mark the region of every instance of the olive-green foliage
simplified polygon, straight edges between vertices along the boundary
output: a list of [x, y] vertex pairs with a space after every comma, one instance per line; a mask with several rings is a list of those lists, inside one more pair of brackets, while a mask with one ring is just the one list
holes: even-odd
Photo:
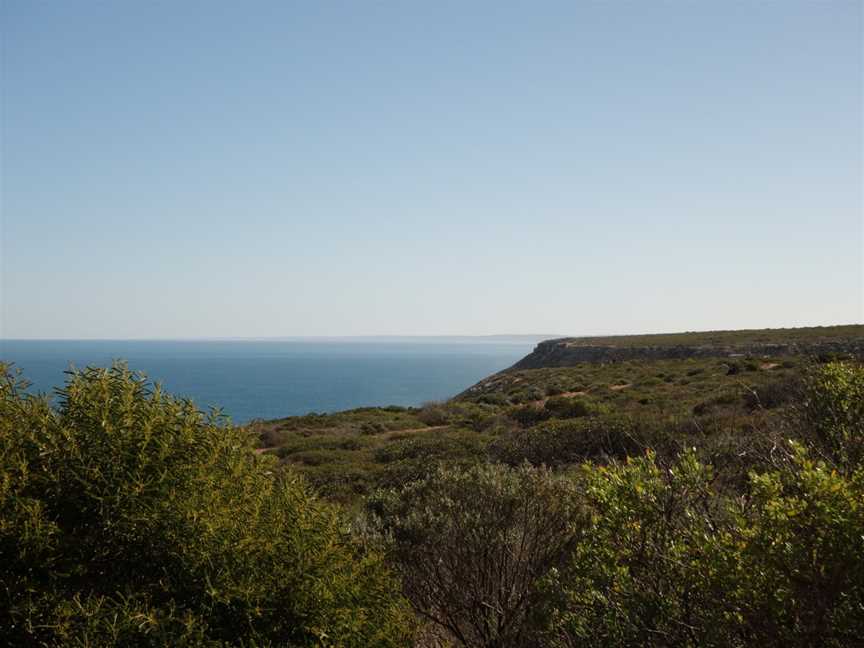
[[583, 467], [586, 500], [591, 520], [558, 584], [566, 602], [557, 610], [550, 634], [550, 645], [645, 646], [847, 646], [864, 637], [864, 500], [864, 473], [861, 469], [847, 477], [812, 459], [797, 445], [792, 462], [781, 470], [752, 475], [748, 499], [729, 498], [714, 490], [713, 471], [686, 452], [670, 470], [659, 468], [652, 455], [607, 467]]
[[204, 417], [190, 402], [171, 398], [120, 364], [110, 369], [90, 369], [71, 375], [54, 411], [45, 398], [27, 396], [20, 383], [4, 369], [0, 387], [0, 644], [28, 646], [405, 646], [409, 628], [397, 587], [378, 555], [351, 537], [337, 509], [315, 498], [292, 473], [274, 474], [275, 461], [253, 454], [248, 434], [214, 417]]
[[861, 417], [849, 412], [860, 405], [861, 365], [831, 364], [810, 369], [802, 407], [797, 411], [804, 429], [817, 429], [816, 440], [828, 438], [833, 458], [845, 458], [841, 470], [814, 458], [797, 442], [787, 442], [789, 460], [751, 472], [749, 482], [739, 494], [721, 490], [713, 467], [699, 462], [694, 452], [686, 452], [669, 468], [660, 467], [652, 454], [605, 467], [584, 466], [582, 476], [591, 522], [573, 556], [571, 567], [560, 580], [570, 601], [560, 608], [552, 634], [552, 645], [751, 646], [858, 646], [864, 639], [864, 468], [853, 450], [861, 441]]
[[742, 633], [748, 645], [780, 646], [851, 646], [864, 644], [864, 484], [864, 467], [859, 463], [851, 473], [843, 474], [824, 462], [813, 460], [801, 446], [792, 443], [794, 454], [790, 468], [752, 476], [752, 500], [742, 513], [743, 520], [733, 535], [740, 557], [736, 562], [737, 570], [725, 573], [727, 598], [736, 603], [741, 617]]
[[557, 613], [551, 634], [553, 645], [644, 646], [725, 645], [729, 625], [724, 618], [724, 606], [718, 606], [710, 580], [713, 569], [725, 567], [704, 558], [714, 549], [716, 528], [724, 522], [723, 504], [711, 489], [711, 469], [699, 463], [692, 453], [685, 453], [671, 469], [663, 470], [651, 454], [605, 467], [583, 466], [581, 476], [590, 517], [584, 534], [559, 582], [564, 600]]
[[488, 464], [465, 469], [440, 469], [434, 473], [399, 490], [381, 492], [368, 503], [381, 531], [391, 538], [390, 559], [403, 576], [404, 592], [421, 617], [448, 631], [453, 639], [466, 646], [513, 648], [535, 645], [537, 632], [547, 625], [542, 579], [561, 565], [573, 547], [579, 527], [579, 505], [572, 484], [544, 470], [523, 466], [516, 470]]
[[[513, 405], [535, 401], [535, 406], [550, 390], [556, 393], [561, 385], [571, 390], [554, 395], [564, 397], [551, 399], [563, 404], [568, 400], [585, 400], [593, 405], [606, 405], [618, 413], [629, 412], [643, 416], [688, 415], [699, 406], [702, 413], [722, 407], [740, 410], [743, 414], [757, 405], [774, 407], [782, 404], [782, 399], [792, 393], [783, 383], [800, 372], [780, 358], [763, 364], [747, 361], [755, 370], [729, 374], [730, 360], [723, 358], [687, 358], [683, 359], [635, 360], [612, 363], [585, 363], [575, 366], [509, 370], [468, 390], [457, 398], [464, 402], [490, 402], [491, 398], [508, 399]], [[763, 387], [770, 383], [776, 385], [773, 392], [762, 395]], [[753, 391], [760, 392], [760, 402], [753, 400]]]

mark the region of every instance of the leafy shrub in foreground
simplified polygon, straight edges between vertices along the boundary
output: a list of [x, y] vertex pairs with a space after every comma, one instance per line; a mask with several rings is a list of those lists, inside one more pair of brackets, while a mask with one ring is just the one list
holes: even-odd
[[727, 568], [716, 531], [730, 518], [723, 510], [723, 503], [711, 487], [711, 469], [699, 463], [691, 452], [684, 454], [668, 471], [657, 464], [652, 453], [618, 464], [602, 467], [586, 464], [581, 471], [589, 517], [583, 538], [574, 550], [569, 567], [563, 570], [559, 580], [561, 604], [555, 615], [549, 644], [559, 646], [677, 646], [726, 645], [730, 626], [724, 616], [726, 606], [712, 584], [714, 570]]
[[728, 598], [737, 602], [745, 644], [769, 646], [850, 646], [864, 644], [864, 485], [864, 466], [859, 465], [850, 475], [843, 475], [821, 461], [814, 461], [801, 446], [793, 444], [794, 455], [790, 469], [753, 476], [752, 500], [743, 512], [741, 525], [735, 530], [735, 540], [740, 551], [735, 571], [726, 574]]
[[408, 627], [397, 587], [377, 555], [367, 550], [347, 533], [337, 510], [315, 498], [298, 479], [274, 476], [272, 460], [252, 453], [248, 434], [198, 412], [190, 402], [170, 398], [121, 365], [108, 370], [89, 369], [71, 376], [54, 412], [44, 398], [31, 398], [5, 369], [0, 386], [0, 642], [6, 645], [83, 646], [210, 646], [235, 645], [326, 646], [397, 646], [406, 644]]
[[585, 503], [592, 514], [568, 567], [558, 580], [561, 604], [554, 617], [548, 644], [558, 646], [838, 646], [852, 645], [864, 636], [864, 489], [864, 470], [847, 477], [812, 459], [799, 445], [788, 469], [752, 476], [750, 499], [727, 499], [714, 489], [712, 470], [687, 452], [668, 470], [657, 466], [652, 455], [607, 467], [584, 466]]

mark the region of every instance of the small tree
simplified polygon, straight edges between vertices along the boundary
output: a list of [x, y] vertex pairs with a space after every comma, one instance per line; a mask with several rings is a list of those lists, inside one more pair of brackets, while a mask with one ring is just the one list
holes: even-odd
[[556, 477], [548, 471], [525, 466], [515, 469], [494, 465], [482, 465], [465, 470], [440, 468], [436, 473], [399, 491], [380, 492], [369, 504], [381, 530], [391, 538], [390, 558], [402, 575], [405, 594], [419, 615], [445, 629], [463, 646], [490, 648], [513, 648], [536, 645], [538, 633], [545, 627], [547, 610], [544, 584], [563, 563], [579, 534], [577, 500], [571, 483]]

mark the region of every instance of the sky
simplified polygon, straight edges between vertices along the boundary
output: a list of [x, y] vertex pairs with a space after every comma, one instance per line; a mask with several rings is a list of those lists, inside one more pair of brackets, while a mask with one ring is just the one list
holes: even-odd
[[365, 335], [598, 334], [838, 324], [864, 321], [864, 172], [862, 5], [859, 1], [813, 2], [216, 2], [43, 2], [0, 0], [2, 33], [0, 169], [0, 338], [165, 338]]

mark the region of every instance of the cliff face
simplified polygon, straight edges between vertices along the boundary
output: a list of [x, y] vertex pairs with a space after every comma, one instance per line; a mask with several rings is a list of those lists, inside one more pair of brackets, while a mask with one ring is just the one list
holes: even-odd
[[626, 346], [626, 341], [618, 344], [583, 344], [577, 339], [550, 340], [539, 343], [533, 352], [510, 368], [514, 370], [572, 366], [583, 362], [606, 363], [635, 360], [680, 359], [695, 357], [735, 357], [748, 356], [759, 357], [840, 355], [864, 359], [864, 338], [829, 341], [751, 344], [699, 345]]

